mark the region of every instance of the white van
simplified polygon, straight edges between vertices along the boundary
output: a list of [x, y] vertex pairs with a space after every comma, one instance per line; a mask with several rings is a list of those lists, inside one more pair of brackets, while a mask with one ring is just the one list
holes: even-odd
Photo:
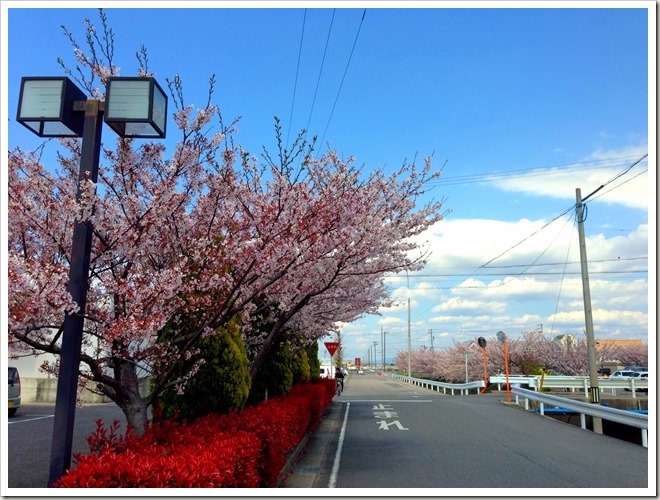
[[320, 368], [320, 378], [331, 378], [331, 379], [335, 378], [334, 373], [335, 375], [334, 369], [329, 365], [321, 365]]
[[8, 367], [8, 413], [10, 417], [14, 415], [21, 406], [21, 386], [19, 373], [17, 368], [13, 367]]

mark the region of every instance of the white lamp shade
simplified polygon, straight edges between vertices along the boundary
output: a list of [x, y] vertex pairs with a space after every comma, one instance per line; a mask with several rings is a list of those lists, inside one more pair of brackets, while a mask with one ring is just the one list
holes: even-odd
[[87, 100], [85, 94], [70, 80], [66, 77], [22, 77], [17, 117], [17, 121], [41, 137], [58, 137], [69, 136], [78, 137], [82, 136], [83, 121], [84, 117], [73, 112], [74, 102]]
[[121, 137], [150, 138], [165, 138], [167, 109], [167, 97], [153, 77], [111, 77], [106, 81], [105, 122]]

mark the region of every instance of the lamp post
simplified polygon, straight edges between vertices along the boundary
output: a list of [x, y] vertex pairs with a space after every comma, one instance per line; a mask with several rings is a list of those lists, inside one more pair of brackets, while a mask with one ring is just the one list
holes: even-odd
[[498, 331], [496, 335], [499, 342], [503, 344], [503, 354], [505, 366], [506, 385], [507, 391], [507, 403], [510, 404], [510, 393], [509, 374], [508, 351], [507, 340], [507, 336], [503, 331]]
[[[80, 202], [82, 181], [87, 180], [97, 184], [101, 142], [102, 118], [105, 112], [105, 121], [119, 136], [127, 138], [165, 138], [167, 97], [153, 77], [129, 78], [111, 77], [106, 80], [106, 102], [86, 98], [85, 94], [67, 77], [22, 77], [16, 120], [40, 137], [82, 137], [82, 142], [76, 202]], [[68, 291], [78, 307], [78, 312], [66, 314], [64, 319], [53, 429], [48, 486], [52, 486], [70, 467], [79, 369], [91, 254], [92, 226], [90, 221], [77, 221], [74, 227], [69, 274]]]
[[480, 392], [484, 393], [488, 387], [487, 376], [487, 355], [486, 348], [487, 342], [484, 337], [479, 337], [477, 340], [478, 345], [482, 348], [483, 365], [484, 373], [484, 389]]
[[469, 381], [468, 367], [468, 363], [471, 357], [471, 353], [467, 351], [466, 350], [464, 354], [465, 360], [465, 383], [468, 383]]

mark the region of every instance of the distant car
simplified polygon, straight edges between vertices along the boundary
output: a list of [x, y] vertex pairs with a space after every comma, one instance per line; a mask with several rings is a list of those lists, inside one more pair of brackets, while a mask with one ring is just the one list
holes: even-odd
[[[630, 378], [637, 380], [642, 379], [646, 379], [648, 382], [648, 372], [635, 372]], [[648, 388], [640, 388], [635, 390], [643, 392], [648, 392]]]
[[13, 367], [8, 367], [8, 413], [10, 417], [16, 414], [21, 405], [21, 389], [20, 376], [17, 368]]
[[640, 373], [638, 372], [623, 370], [618, 370], [613, 373], [610, 378], [630, 378], [636, 375], [634, 374], [636, 373]]
[[358, 368], [357, 370], [357, 374], [360, 375], [364, 375], [364, 370], [362, 368]]
[[608, 367], [598, 368], [598, 374], [602, 376], [610, 376], [611, 374], [611, 369]]
[[626, 366], [622, 369], [626, 371], [641, 372], [648, 372], [648, 367], [640, 366]]

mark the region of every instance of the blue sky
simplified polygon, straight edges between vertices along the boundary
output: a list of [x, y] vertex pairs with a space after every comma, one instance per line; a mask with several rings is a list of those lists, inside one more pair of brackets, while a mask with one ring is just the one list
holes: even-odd
[[[216, 99], [226, 120], [240, 116], [238, 142], [256, 154], [275, 147], [273, 117], [278, 116], [290, 140], [309, 123], [309, 137], [316, 135], [343, 156], [355, 156], [358, 166], [398, 168], [404, 160], [432, 155], [437, 169], [447, 162], [431, 193], [452, 212], [422, 237], [432, 253], [426, 270], [388, 279], [395, 297], [404, 304], [342, 327], [346, 358], [366, 357], [369, 346], [386, 330], [388, 356], [407, 347], [407, 298], [411, 299], [412, 347], [431, 346], [431, 329], [436, 348], [505, 330], [512, 338], [541, 324], [547, 334], [584, 332], [577, 235], [570, 213], [539, 230], [574, 204], [576, 187], [586, 196], [647, 153], [651, 156], [593, 197], [585, 228], [591, 275], [591, 289], [597, 338], [647, 340], [648, 331], [655, 331], [655, 299], [649, 311], [649, 292], [655, 298], [655, 166], [655, 113], [655, 34], [655, 24], [650, 35], [648, 16], [655, 14], [655, 2], [637, 2], [593, 2], [555, 2], [285, 3], [159, 2], [159, 10], [141, 2], [102, 2], [116, 38], [114, 58], [124, 77], [137, 74], [136, 52], [143, 43], [149, 52], [150, 68], [164, 88], [166, 78], [181, 75], [187, 102], [201, 106], [205, 103], [209, 76], [216, 74]], [[101, 27], [94, 2], [58, 2], [56, 9], [47, 2], [3, 2], [3, 120], [9, 125], [3, 132], [4, 149], [37, 147], [41, 141], [14, 121], [21, 76], [62, 75], [57, 57], [74, 66], [72, 49], [60, 26], [64, 25], [84, 44], [84, 18]], [[537, 231], [535, 235], [492, 262], [487, 277], [482, 266]], [[167, 142], [170, 147], [178, 140], [171, 120]], [[112, 133], [106, 129], [103, 141], [113, 141]], [[48, 156], [58, 149], [55, 143], [48, 145]]]

